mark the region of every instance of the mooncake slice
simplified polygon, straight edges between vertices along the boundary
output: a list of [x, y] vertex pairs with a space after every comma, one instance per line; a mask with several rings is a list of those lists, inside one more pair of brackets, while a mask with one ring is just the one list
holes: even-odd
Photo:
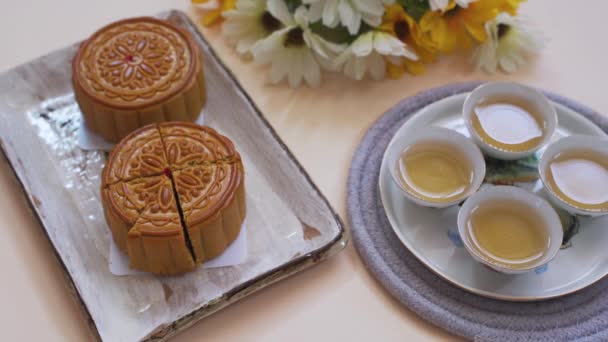
[[243, 168], [240, 160], [236, 160], [231, 163], [221, 163], [191, 167], [174, 172], [174, 182], [185, 223], [197, 263], [201, 263], [217, 256], [223, 252], [239, 235], [246, 212]]
[[121, 181], [128, 181], [136, 178], [152, 176], [163, 174], [168, 165], [162, 140], [156, 125], [150, 125], [133, 132], [118, 144], [111, 152], [102, 174], [102, 187], [108, 184], [112, 184]]
[[136, 269], [159, 274], [178, 274], [194, 270], [195, 264], [181, 220], [170, 179], [163, 177], [163, 181], [154, 194], [155, 198], [149, 200], [149, 204], [144, 210], [128, 233], [127, 238], [127, 249], [130, 259], [130, 266]]
[[121, 249], [126, 250], [126, 239], [127, 235], [145, 208], [150, 206], [158, 197], [158, 194], [161, 189], [170, 179], [163, 175], [136, 179], [126, 182], [120, 182], [109, 185], [102, 190], [102, 201], [104, 204], [104, 215], [110, 226], [114, 240]]

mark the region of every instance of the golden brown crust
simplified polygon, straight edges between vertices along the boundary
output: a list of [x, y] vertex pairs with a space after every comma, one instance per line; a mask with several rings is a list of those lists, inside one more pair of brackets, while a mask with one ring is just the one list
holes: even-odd
[[195, 77], [199, 55], [197, 46], [190, 34], [167, 21], [149, 17], [140, 17], [118, 21], [101, 28], [82, 44], [73, 61], [73, 70], [74, 79], [87, 96], [99, 103], [118, 109], [140, 108], [160, 103], [182, 91]]
[[72, 62], [72, 82], [76, 99], [83, 113], [85, 124], [92, 130], [110, 141], [118, 141], [132, 131], [146, 124], [165, 121], [180, 120], [193, 121], [197, 118], [205, 101], [205, 90], [204, 77], [199, 47], [188, 32], [166, 21], [149, 17], [141, 17], [118, 21], [100, 29], [81, 45]]
[[127, 251], [130, 257], [130, 267], [152, 273], [168, 275], [176, 275], [194, 270], [197, 266], [194, 261], [189, 251], [186, 247], [185, 239], [183, 235], [176, 235], [169, 237], [162, 237], [144, 236], [129, 239]]
[[119, 248], [125, 251], [127, 250], [127, 246], [126, 239], [128, 233], [135, 221], [136, 217], [125, 220], [118, 212], [114, 210], [110, 204], [108, 189], [102, 189], [101, 192], [104, 216], [112, 233], [113, 239]]

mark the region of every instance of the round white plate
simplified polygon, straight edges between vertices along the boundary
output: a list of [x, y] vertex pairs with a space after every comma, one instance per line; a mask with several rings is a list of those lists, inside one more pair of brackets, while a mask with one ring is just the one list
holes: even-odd
[[[608, 216], [596, 218], [579, 217], [579, 232], [570, 239], [570, 247], [560, 250], [555, 258], [547, 266], [532, 272], [519, 275], [508, 275], [495, 272], [472, 259], [464, 248], [458, 234], [456, 219], [459, 207], [455, 206], [445, 209], [437, 209], [418, 206], [407, 200], [392, 179], [386, 164], [385, 154], [380, 171], [379, 184], [381, 197], [387, 216], [394, 231], [405, 246], [424, 264], [440, 276], [454, 285], [480, 295], [504, 300], [527, 301], [553, 298], [574, 292], [592, 284], [608, 274]], [[398, 137], [430, 125], [446, 127], [469, 136], [461, 116], [461, 107], [467, 94], [459, 94], [438, 101], [424, 108], [410, 118], [396, 133], [391, 143]], [[606, 135], [602, 130], [586, 118], [564, 106], [555, 103], [559, 125], [553, 140], [573, 134]], [[524, 186], [530, 190], [542, 192], [542, 184], [538, 181]]]

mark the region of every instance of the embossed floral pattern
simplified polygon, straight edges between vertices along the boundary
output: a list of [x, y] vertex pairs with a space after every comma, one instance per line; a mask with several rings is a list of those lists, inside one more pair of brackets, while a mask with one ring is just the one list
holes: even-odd
[[112, 184], [108, 189], [104, 189], [103, 193], [115, 211], [124, 219], [133, 224], [140, 214], [140, 209], [137, 202], [137, 197], [134, 198], [134, 192], [130, 191], [129, 187], [127, 183]]
[[152, 126], [146, 129], [143, 129], [136, 135], [131, 138], [128, 145], [119, 145], [116, 150], [108, 161], [108, 173], [106, 181], [110, 184], [120, 181], [128, 181], [138, 177], [144, 177], [158, 175], [162, 173], [167, 164], [165, 156], [164, 147], [159, 133], [156, 127]]
[[189, 80], [185, 76], [194, 68], [191, 52], [188, 41], [173, 28], [156, 22], [140, 22], [116, 26], [100, 32], [89, 41], [82, 53], [80, 65], [80, 81], [85, 90], [105, 99], [111, 99], [122, 104], [129, 104], [139, 100], [153, 99], [157, 96], [169, 96]]
[[156, 198], [150, 210], [153, 213], [163, 212], [167, 212], [171, 210], [174, 206], [174, 196], [172, 188], [170, 183], [164, 183], [158, 190], [156, 194]]
[[129, 211], [129, 216], [139, 216], [139, 222], [145, 219], [148, 229], [167, 227], [174, 220], [179, 205], [187, 220], [190, 215], [197, 220], [206, 218], [217, 204], [223, 206], [230, 192], [234, 190], [233, 182], [242, 170], [241, 162], [231, 143], [213, 130], [197, 127], [169, 129], [161, 124], [160, 129], [153, 125], [143, 129], [129, 140], [129, 144], [118, 146], [108, 162], [109, 174], [116, 183], [107, 180], [108, 175], [104, 176], [105, 183], [111, 185], [108, 189], [119, 201], [115, 201], [115, 210], [122, 212]]
[[[160, 197], [164, 200], [163, 203], [167, 202], [166, 194], [168, 189], [169, 194], [171, 194], [170, 184], [167, 179], [159, 176], [160, 177], [149, 177], [136, 180], [132, 191], [133, 191], [140, 208], [142, 209], [158, 202]], [[163, 207], [167, 207], [166, 203]]]
[[[180, 197], [180, 201], [185, 209], [189, 209], [195, 200], [201, 197], [206, 197], [213, 188], [220, 188], [213, 192], [216, 192], [222, 189], [217, 183], [218, 179], [218, 170], [217, 166], [211, 166], [213, 167], [188, 169], [179, 172], [175, 178], [176, 188]], [[223, 176], [225, 177], [225, 171]]]
[[168, 75], [175, 62], [174, 50], [166, 39], [155, 35], [137, 32], [129, 32], [118, 36], [100, 52], [98, 61], [101, 79], [117, 88], [140, 89], [148, 89], [152, 87], [160, 80]]
[[165, 176], [161, 176], [162, 181], [153, 186], [151, 189], [142, 188], [141, 194], [145, 194], [147, 204], [145, 209], [140, 216], [132, 229], [133, 232], [146, 232], [150, 233], [161, 232], [175, 234], [182, 234], [182, 227], [170, 179]]
[[216, 210], [217, 205], [223, 206], [227, 199], [227, 195], [230, 187], [229, 182], [236, 177], [237, 164], [215, 164], [208, 166], [191, 168], [179, 171], [175, 176], [175, 186], [186, 221], [190, 224], [195, 224], [205, 219]]
[[133, 156], [133, 157], [129, 164], [128, 168], [125, 173], [131, 177], [144, 174], [154, 174], [158, 173], [162, 171], [164, 166], [164, 159], [162, 155], [162, 149], [160, 154], [159, 152], [159, 145], [161, 144], [157, 143], [151, 146], [144, 146], [141, 151], [141, 152]]
[[180, 125], [168, 124], [160, 124], [160, 130], [165, 146], [169, 163], [173, 168], [180, 169], [188, 166], [203, 165], [222, 160], [225, 161], [235, 157], [235, 152], [233, 144], [225, 139], [213, 129], [205, 127], [203, 128], [193, 127], [187, 124]]
[[194, 164], [213, 160], [211, 151], [205, 146], [198, 144], [194, 140], [178, 139], [173, 139], [169, 138], [167, 141], [167, 158], [170, 165], [179, 168], [184, 167], [190, 164]]
[[153, 214], [160, 213], [166, 213], [170, 211], [171, 205], [175, 207], [170, 179], [164, 176], [154, 176], [152, 177], [140, 178], [127, 182], [120, 182], [112, 185], [106, 190], [111, 199], [115, 210], [120, 213], [122, 217], [128, 218], [132, 222], [146, 209]]

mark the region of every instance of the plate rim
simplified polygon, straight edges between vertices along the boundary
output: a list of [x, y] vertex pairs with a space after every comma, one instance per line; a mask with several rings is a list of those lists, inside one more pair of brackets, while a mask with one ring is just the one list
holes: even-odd
[[[407, 126], [412, 125], [412, 120], [418, 120], [424, 116], [429, 107], [434, 106], [441, 102], [454, 101], [460, 97], [465, 98], [470, 91], [450, 95], [429, 103], [412, 114], [406, 120], [395, 132], [391, 138], [383, 154], [378, 177], [378, 188], [383, 209], [386, 216], [393, 231], [397, 236], [404, 247], [415, 256], [417, 260], [436, 275], [452, 285], [468, 292], [488, 298], [512, 302], [525, 302], [542, 301], [566, 296], [584, 289], [605, 278], [608, 274], [608, 268], [598, 277], [589, 283], [582, 286], [566, 292], [558, 294], [546, 296], [530, 296], [516, 297], [499, 294], [461, 284], [445, 275], [430, 262], [415, 248], [411, 245], [398, 228], [399, 225], [388, 211], [387, 206], [390, 202], [388, 193], [384, 189], [384, 182], [392, 183], [392, 179], [388, 173], [386, 165], [387, 152], [389, 148], [395, 141], [400, 132]], [[575, 110], [550, 99], [548, 100], [555, 106], [557, 106], [569, 115], [585, 123], [585, 125], [595, 130], [598, 136], [608, 136], [603, 130], [589, 119]]]

